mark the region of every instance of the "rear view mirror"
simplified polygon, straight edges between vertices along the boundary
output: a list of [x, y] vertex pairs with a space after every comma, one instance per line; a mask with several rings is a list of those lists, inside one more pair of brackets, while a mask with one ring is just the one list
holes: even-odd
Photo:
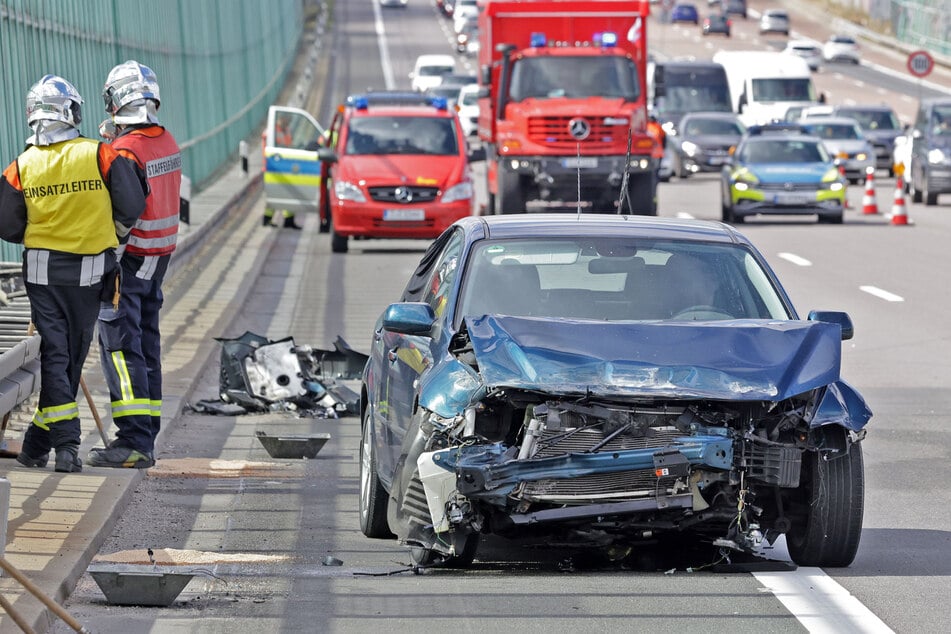
[[480, 145], [475, 147], [469, 145], [467, 157], [469, 162], [478, 162], [486, 160], [486, 151], [484, 147]]
[[840, 325], [842, 334], [841, 336], [842, 340], [847, 340], [852, 338], [854, 334], [854, 328], [851, 319], [847, 313], [839, 311], [828, 311], [814, 310], [809, 312], [808, 321], [818, 321], [830, 323], [835, 323]]

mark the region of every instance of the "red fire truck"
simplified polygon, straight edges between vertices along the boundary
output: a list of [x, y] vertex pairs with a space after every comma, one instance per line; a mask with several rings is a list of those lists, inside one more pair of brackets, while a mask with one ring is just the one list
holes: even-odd
[[479, 135], [486, 149], [489, 213], [517, 213], [526, 211], [527, 201], [538, 200], [592, 212], [656, 215], [657, 170], [663, 150], [648, 130], [646, 83], [648, 0], [480, 0], [479, 27], [480, 40], [479, 63], [480, 98]]

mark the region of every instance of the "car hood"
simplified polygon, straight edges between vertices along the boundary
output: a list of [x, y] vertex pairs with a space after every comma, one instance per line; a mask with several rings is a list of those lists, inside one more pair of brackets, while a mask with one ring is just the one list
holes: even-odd
[[834, 155], [840, 152], [854, 153], [868, 149], [868, 143], [864, 140], [842, 139], [827, 139], [822, 141], [828, 151]]
[[841, 332], [839, 325], [814, 321], [758, 320], [659, 322], [600, 322], [496, 316], [465, 318], [482, 381], [488, 389], [506, 387], [551, 393], [627, 397], [778, 401], [835, 382], [840, 378]]
[[887, 129], [871, 130], [867, 129], [862, 131], [868, 141], [873, 142], [892, 142], [896, 137], [903, 135], [900, 130]]
[[758, 178], [761, 183], [818, 183], [828, 171], [834, 167], [831, 163], [778, 163], [776, 164], [756, 164], [746, 166]]
[[367, 187], [393, 185], [443, 187], [454, 184], [462, 178], [466, 163], [460, 156], [436, 156], [411, 154], [413, 155], [377, 155], [347, 156], [338, 162], [335, 168], [334, 177], [340, 180], [355, 181], [363, 181]]
[[700, 136], [687, 136], [682, 139], [685, 141], [690, 141], [703, 148], [728, 148], [738, 144], [741, 138], [739, 135], [704, 135]]

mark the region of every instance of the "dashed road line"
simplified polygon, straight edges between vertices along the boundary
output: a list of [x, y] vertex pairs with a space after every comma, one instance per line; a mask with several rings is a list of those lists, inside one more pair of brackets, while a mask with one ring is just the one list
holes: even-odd
[[900, 296], [874, 286], [868, 285], [864, 285], [859, 287], [862, 291], [889, 302], [903, 302], [904, 298]]
[[785, 260], [798, 266], [802, 266], [804, 267], [811, 266], [812, 262], [806, 259], [794, 254], [786, 252], [781, 252], [777, 254], [780, 258]]

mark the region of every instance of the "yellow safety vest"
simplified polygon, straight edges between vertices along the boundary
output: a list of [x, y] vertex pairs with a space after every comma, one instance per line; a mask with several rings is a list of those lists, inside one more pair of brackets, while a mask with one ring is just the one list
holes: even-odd
[[112, 214], [111, 197], [99, 169], [98, 156], [99, 142], [81, 137], [47, 146], [31, 146], [17, 158], [19, 176], [27, 210], [27, 223], [23, 244], [27, 249], [42, 249], [82, 255], [93, 255], [118, 246]]

